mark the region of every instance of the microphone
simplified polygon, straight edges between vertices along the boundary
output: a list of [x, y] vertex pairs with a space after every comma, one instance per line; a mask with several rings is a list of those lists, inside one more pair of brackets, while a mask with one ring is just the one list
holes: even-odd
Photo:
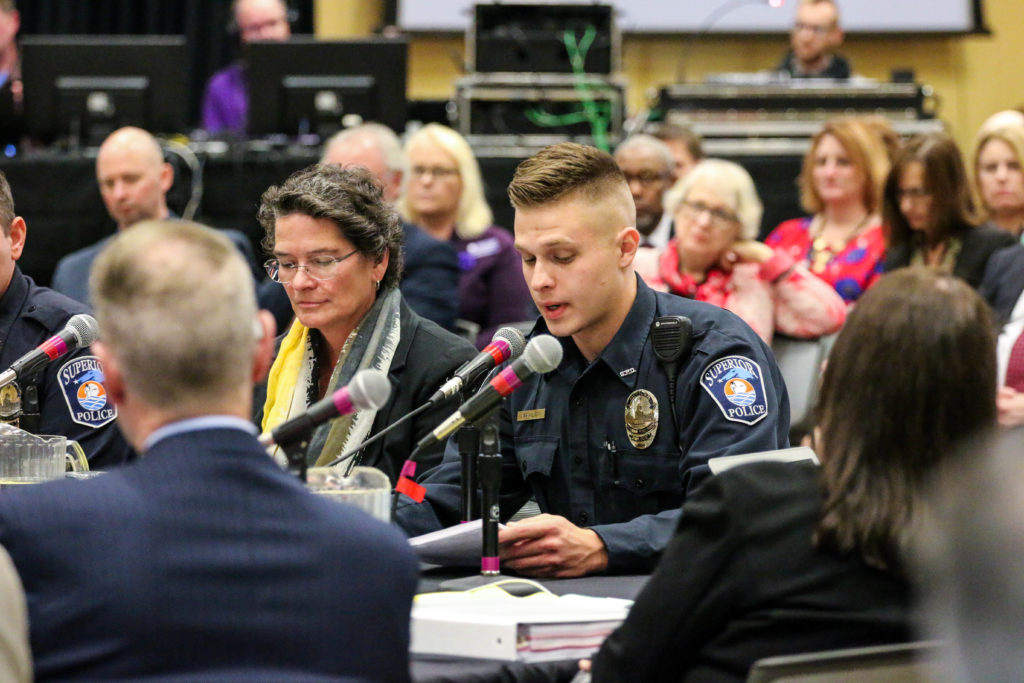
[[443, 399], [449, 398], [465, 387], [473, 385], [481, 376], [495, 367], [508, 360], [514, 360], [522, 354], [526, 342], [522, 333], [517, 329], [510, 327], [503, 327], [497, 330], [491, 341], [476, 357], [465, 363], [455, 371], [454, 376], [450, 379], [429, 399], [428, 403], [433, 404]]
[[555, 338], [549, 335], [541, 335], [530, 340], [520, 358], [499, 373], [472, 397], [461, 405], [458, 410], [422, 439], [417, 445], [417, 450], [444, 439], [463, 424], [476, 421], [490, 413], [507, 396], [533, 375], [546, 373], [555, 369], [561, 361], [563, 352], [561, 345]]
[[7, 386], [15, 381], [29, 376], [41, 370], [46, 364], [80, 348], [90, 345], [98, 337], [98, 326], [95, 318], [87, 314], [76, 314], [67, 321], [64, 329], [18, 359], [6, 370], [0, 373], [0, 388]]
[[281, 424], [271, 430], [260, 435], [258, 441], [264, 448], [274, 445], [285, 447], [309, 436], [316, 427], [333, 418], [365, 409], [380, 409], [387, 401], [391, 392], [391, 387], [385, 373], [375, 369], [365, 369], [356, 373], [349, 384], [314, 404], [304, 413]]

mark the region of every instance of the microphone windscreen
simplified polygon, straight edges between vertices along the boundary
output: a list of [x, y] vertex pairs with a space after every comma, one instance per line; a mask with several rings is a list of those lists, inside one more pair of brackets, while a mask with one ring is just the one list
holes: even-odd
[[360, 410], [367, 409], [377, 410], [384, 406], [391, 394], [391, 386], [384, 372], [374, 369], [365, 369], [356, 373], [347, 386], [350, 401], [355, 408]]
[[502, 327], [496, 331], [492, 338], [492, 342], [496, 340], [503, 340], [509, 345], [510, 353], [508, 360], [515, 360], [523, 353], [526, 342], [524, 335], [520, 330], [512, 327]]
[[543, 374], [554, 370], [562, 360], [563, 348], [556, 338], [550, 335], [540, 335], [530, 340], [523, 354], [523, 361], [534, 373]]
[[98, 326], [97, 322], [93, 316], [86, 314], [76, 314], [70, 318], [66, 324], [65, 328], [71, 331], [76, 340], [78, 347], [84, 347], [89, 345], [97, 339], [98, 335]]

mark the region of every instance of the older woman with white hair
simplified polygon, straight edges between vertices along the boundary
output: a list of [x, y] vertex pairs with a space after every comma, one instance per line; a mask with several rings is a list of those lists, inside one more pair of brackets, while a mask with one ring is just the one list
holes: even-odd
[[521, 259], [514, 247], [511, 232], [491, 224], [493, 215], [486, 201], [479, 166], [466, 140], [456, 131], [438, 124], [428, 124], [409, 137], [405, 147], [408, 165], [398, 206], [403, 219], [416, 224], [438, 240], [452, 243], [458, 251], [460, 270], [458, 319], [476, 324], [480, 328], [475, 340], [478, 348], [483, 348], [502, 324], [521, 321], [536, 316], [521, 270]]
[[676, 235], [660, 257], [654, 284], [680, 295], [714, 304], [732, 311], [745, 320], [766, 342], [770, 342], [775, 331], [794, 337], [812, 338], [836, 332], [844, 323], [846, 307], [842, 299], [830, 285], [812, 274], [789, 254], [755, 241], [763, 210], [751, 177], [740, 165], [719, 159], [707, 159], [700, 163], [667, 194], [665, 208], [675, 216]]

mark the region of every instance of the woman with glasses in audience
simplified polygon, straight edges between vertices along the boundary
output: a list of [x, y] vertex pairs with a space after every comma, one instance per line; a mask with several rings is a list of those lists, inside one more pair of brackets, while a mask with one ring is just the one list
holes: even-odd
[[[645, 277], [650, 285], [731, 310], [745, 320], [767, 343], [776, 331], [795, 337], [811, 338], [836, 332], [845, 320], [845, 305], [834, 289], [811, 274], [789, 254], [755, 241], [762, 213], [762, 206], [751, 178], [742, 167], [732, 162], [716, 159], [706, 159], [700, 163], [666, 195], [666, 207], [675, 217], [675, 236], [660, 257], [656, 277]], [[637, 268], [644, 277], [647, 270], [641, 266]]]
[[965, 280], [973, 287], [979, 286], [990, 256], [999, 249], [1015, 243], [1015, 238], [1006, 231], [990, 226], [975, 227], [970, 189], [961, 155], [952, 138], [943, 134], [930, 134], [913, 138], [903, 149], [895, 162], [885, 185], [884, 200], [884, 214], [888, 232], [888, 249], [884, 265], [886, 272], [909, 265], [927, 265], [939, 267]]
[[882, 278], [854, 307], [831, 352], [817, 406], [820, 439], [816, 447], [821, 464], [760, 462], [738, 466], [708, 479], [687, 500], [673, 538], [622, 626], [606, 640], [592, 664], [593, 681], [744, 681], [753, 662], [766, 657], [901, 642], [911, 639], [910, 590], [907, 579], [905, 551], [925, 518], [922, 499], [933, 475], [956, 458], [956, 442], [995, 424], [995, 337], [987, 304], [962, 281], [933, 269], [911, 268]]
[[1020, 240], [1024, 240], [1024, 168], [1021, 163], [1024, 158], [1024, 126], [1002, 127], [981, 134], [975, 147], [974, 164], [974, 177], [975, 187], [987, 225], [1004, 230]]
[[[457, 367], [477, 354], [471, 344], [414, 313], [404, 302], [398, 287], [402, 264], [402, 224], [396, 211], [384, 200], [378, 182], [365, 169], [323, 165], [306, 168], [264, 192], [258, 216], [265, 233], [263, 247], [274, 256], [264, 264], [271, 279], [284, 285], [296, 317], [281, 341], [269, 375], [261, 419], [265, 432], [302, 413], [312, 404], [348, 384], [359, 369], [374, 368], [388, 374], [392, 390], [388, 402], [378, 410], [363, 410], [327, 422], [314, 431], [307, 452], [308, 465], [324, 465], [425, 403]], [[441, 403], [376, 442], [355, 458], [356, 463], [382, 469], [395, 483], [402, 465], [419, 440], [444, 419], [453, 407]], [[440, 461], [443, 443], [419, 456], [420, 474]]]
[[811, 147], [805, 156], [799, 180], [801, 204], [813, 216], [785, 221], [773, 230], [764, 241], [772, 248], [786, 252], [817, 276], [830, 284], [848, 304], [853, 303], [881, 275], [885, 244], [880, 217], [882, 188], [889, 166], [888, 154], [875, 125], [853, 118], [830, 120], [812, 140]]
[[434, 238], [452, 243], [458, 251], [461, 272], [459, 286], [459, 319], [480, 328], [474, 339], [478, 348], [486, 347], [501, 324], [522, 321], [536, 316], [522, 273], [521, 259], [513, 246], [513, 238], [510, 232], [492, 224], [492, 213], [486, 201], [479, 166], [466, 140], [456, 131], [438, 124], [428, 124], [409, 137], [405, 146], [408, 167], [398, 205], [401, 214], [408, 221], [418, 225]]

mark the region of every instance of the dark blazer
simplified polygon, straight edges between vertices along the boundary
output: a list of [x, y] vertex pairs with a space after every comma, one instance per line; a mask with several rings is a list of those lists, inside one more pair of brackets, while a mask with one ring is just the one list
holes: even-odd
[[459, 283], [460, 271], [457, 251], [452, 244], [435, 239], [414, 224], [404, 223], [404, 266], [400, 287], [404, 299], [413, 310], [421, 316], [436, 323], [446, 330], [454, 330], [459, 307]]
[[[111, 235], [89, 246], [66, 255], [58, 262], [52, 277], [51, 286], [54, 290], [80, 302], [89, 304], [88, 280], [92, 265], [98, 255], [114, 236]], [[252, 245], [247, 237], [239, 231], [223, 228], [220, 232], [231, 240], [239, 250], [257, 281], [262, 278], [262, 269], [257, 266]], [[172, 215], [172, 219], [177, 217]]]
[[1024, 289], [1024, 248], [1019, 243], [995, 252], [988, 261], [981, 284], [978, 289], [979, 293], [992, 306], [999, 324], [1004, 324], [1008, 321], [1013, 310]]
[[[969, 227], [960, 232], [962, 243], [961, 249], [954, 264], [953, 275], [959, 277], [976, 289], [980, 285], [989, 257], [996, 251], [1016, 243], [1015, 238], [1005, 231], [991, 226], [984, 225], [974, 228]], [[910, 245], [900, 245], [887, 250], [884, 266], [886, 272], [902, 267], [910, 265], [913, 249]]]
[[[400, 311], [400, 339], [387, 375], [392, 389], [388, 402], [377, 413], [369, 435], [374, 435], [425, 403], [462, 364], [476, 355], [477, 351], [470, 342], [417, 315], [403, 300]], [[440, 403], [390, 432], [382, 439], [370, 445], [357, 460], [359, 464], [378, 468], [388, 475], [392, 483], [396, 482], [402, 466], [420, 439], [435, 428], [458, 407], [458, 399], [452, 399]], [[417, 477], [439, 464], [443, 455], [444, 443], [440, 442], [417, 456]], [[255, 423], [261, 425], [266, 394], [266, 383], [257, 386], [254, 398]], [[319, 454], [310, 453], [308, 457], [315, 461]]]
[[85, 482], [64, 481], [5, 491], [0, 498], [0, 542], [11, 554], [27, 593], [32, 651], [37, 680], [285, 681], [358, 680], [408, 681], [409, 612], [419, 567], [401, 533], [351, 507], [308, 493], [297, 480], [278, 468], [250, 435], [237, 429], [213, 428], [170, 436], [158, 442], [141, 460]]
[[905, 641], [909, 639], [909, 588], [905, 581], [867, 566], [857, 554], [844, 555], [814, 548], [811, 540], [821, 509], [817, 467], [809, 464], [757, 463], [739, 467], [708, 479], [685, 503], [679, 525], [656, 570], [637, 599], [624, 624], [607, 639], [593, 661], [594, 681], [744, 681], [753, 662], [763, 657]]

